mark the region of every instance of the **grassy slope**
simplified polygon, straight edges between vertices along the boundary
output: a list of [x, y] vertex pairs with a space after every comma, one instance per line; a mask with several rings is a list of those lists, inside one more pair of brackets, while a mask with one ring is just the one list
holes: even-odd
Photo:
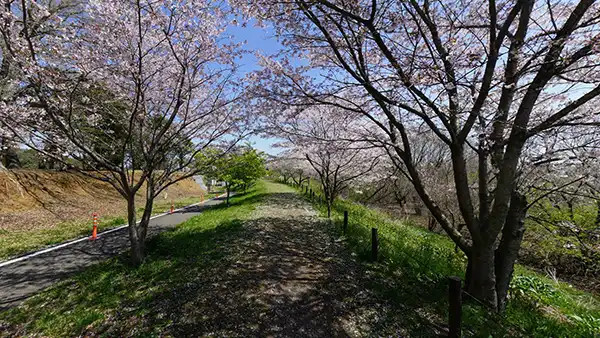
[[[378, 275], [381, 282], [374, 286], [382, 297], [389, 298], [400, 309], [406, 310], [407, 304], [415, 310], [428, 312], [432, 319], [441, 318], [445, 320], [447, 312], [447, 276], [455, 275], [464, 278], [466, 258], [462, 252], [456, 252], [454, 245], [446, 236], [432, 233], [420, 227], [392, 220], [383, 214], [349, 201], [336, 201], [332, 215], [337, 233], [341, 231], [344, 209], [349, 211], [349, 224], [346, 240], [361, 260], [369, 260], [371, 246], [370, 239], [372, 227], [378, 228], [381, 264], [371, 265], [372, 272]], [[565, 283], [557, 282], [529, 270], [522, 266], [517, 266], [509, 306], [504, 317], [497, 316], [471, 301], [467, 300], [463, 310], [463, 319], [465, 334], [483, 337], [525, 336], [530, 337], [590, 337], [600, 333], [600, 299], [588, 293], [576, 289]], [[326, 215], [326, 208], [315, 204], [322, 214]], [[418, 336], [418, 327], [414, 327], [413, 333]], [[408, 318], [405, 325], [410, 325], [412, 319]]]
[[[79, 237], [91, 234], [92, 224], [91, 219], [88, 221], [76, 221], [60, 222], [51, 228], [45, 229], [37, 229], [34, 231], [12, 231], [0, 230], [0, 260], [7, 259], [14, 256]], [[98, 227], [99, 232], [122, 225], [126, 223], [126, 215], [121, 216], [108, 216], [100, 219]], [[153, 215], [164, 213], [171, 209], [171, 200], [157, 200], [154, 204], [153, 211]], [[175, 209], [200, 202], [199, 198], [193, 197], [186, 197], [173, 200]], [[138, 208], [137, 213], [140, 218], [144, 208]], [[218, 194], [210, 193], [205, 199], [214, 197]]]
[[131, 268], [126, 257], [119, 257], [91, 267], [82, 273], [51, 288], [31, 298], [22, 305], [0, 314], [0, 338], [4, 333], [18, 336], [23, 335], [76, 336], [88, 331], [99, 332], [106, 336], [149, 336], [158, 335], [162, 329], [170, 325], [164, 310], [187, 295], [186, 286], [195, 281], [196, 277], [217, 265], [224, 256], [219, 244], [239, 234], [242, 220], [247, 217], [259, 202], [269, 183], [260, 183], [246, 194], [233, 197], [230, 209], [219, 205], [185, 222], [172, 231], [161, 233], [149, 242], [146, 262], [137, 269]]
[[[3, 260], [38, 249], [65, 241], [74, 238], [91, 234], [92, 224], [91, 219], [87, 222], [72, 221], [66, 222], [60, 222], [51, 228], [32, 231], [14, 231], [0, 230], [0, 260]], [[99, 231], [115, 227], [126, 222], [125, 217], [108, 217], [101, 219], [98, 227]]]
[[[15, 213], [29, 210], [33, 213], [19, 215], [20, 218], [39, 217], [40, 212], [33, 210], [42, 209], [49, 209], [42, 213], [46, 227], [33, 226], [22, 229], [18, 227], [6, 227], [7, 224], [0, 224], [0, 260], [2, 260], [51, 245], [90, 234], [92, 226], [91, 217], [82, 220], [81, 215], [91, 215], [89, 203], [100, 209], [100, 221], [98, 227], [100, 232], [126, 223], [126, 210], [125, 202], [108, 184], [72, 174], [60, 172], [49, 172], [30, 170], [19, 172], [16, 177], [20, 177], [21, 186], [31, 183], [22, 199], [14, 190], [9, 197], [10, 205], [4, 206], [3, 212], [10, 214], [13, 209]], [[190, 180], [169, 187], [176, 208], [200, 202], [199, 191]], [[153, 214], [157, 214], [169, 211], [171, 204], [171, 199], [161, 197], [155, 199]], [[58, 208], [54, 206], [58, 200], [70, 198], [75, 201], [68, 201]], [[69, 220], [61, 221], [59, 217], [67, 213]], [[215, 193], [205, 194], [205, 199], [215, 197]], [[143, 208], [138, 208], [138, 217], [143, 212]], [[77, 205], [77, 200], [81, 200], [83, 205]], [[85, 187], [90, 190], [84, 192]], [[39, 207], [42, 202], [44, 207]], [[9, 193], [3, 190], [3, 194]], [[137, 204], [143, 204], [141, 200]]]

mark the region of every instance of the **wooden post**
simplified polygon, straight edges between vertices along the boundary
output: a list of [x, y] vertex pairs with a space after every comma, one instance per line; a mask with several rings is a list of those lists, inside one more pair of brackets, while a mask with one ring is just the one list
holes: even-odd
[[346, 210], [344, 211], [343, 228], [343, 234], [345, 235], [347, 230], [348, 222], [348, 211]]
[[378, 237], [377, 228], [372, 228], [372, 259], [373, 261], [377, 261], [378, 257]]
[[449, 278], [449, 338], [456, 338], [461, 337], [461, 323], [462, 305], [462, 301], [461, 278], [453, 276]]

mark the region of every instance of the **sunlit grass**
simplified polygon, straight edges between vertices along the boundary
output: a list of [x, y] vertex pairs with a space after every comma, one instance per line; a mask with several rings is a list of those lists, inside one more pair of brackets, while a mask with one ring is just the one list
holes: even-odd
[[[51, 228], [45, 229], [38, 229], [30, 231], [6, 231], [0, 234], [0, 260], [5, 259], [51, 245], [59, 243], [75, 238], [91, 234], [92, 224], [91, 216], [89, 222], [62, 222]], [[108, 217], [101, 220], [98, 225], [98, 230], [100, 231], [118, 226], [126, 222], [125, 218], [121, 217]]]
[[[426, 308], [432, 317], [446, 320], [448, 304], [447, 276], [458, 276], [464, 279], [466, 257], [446, 236], [430, 232], [407, 221], [403, 222], [395, 220], [384, 214], [347, 200], [337, 200], [332, 211], [333, 230], [341, 236], [344, 210], [349, 211], [349, 223], [345, 239], [349, 247], [365, 262], [369, 262], [371, 253], [371, 228], [378, 228], [380, 247], [379, 263], [370, 267], [382, 282], [375, 286], [382, 296], [393, 300], [400, 309], [406, 310], [406, 302], [416, 302], [420, 308]], [[521, 336], [528, 337], [591, 337], [600, 333], [600, 300], [589, 293], [577, 289], [566, 283], [558, 282], [518, 265], [515, 274], [515, 280], [528, 282], [519, 284], [513, 283], [511, 297], [506, 313], [500, 317], [473, 301], [467, 301], [463, 308], [463, 323], [466, 335], [485, 337]], [[313, 202], [322, 215], [326, 217], [326, 206]], [[420, 328], [415, 325], [412, 333], [418, 335]], [[406, 325], [411, 325], [415, 320], [406, 319]]]
[[[130, 267], [127, 256], [121, 256], [93, 266], [78, 275], [34, 296], [20, 306], [0, 314], [0, 337], [3, 333], [19, 336], [39, 335], [48, 336], [78, 336], [85, 332], [101, 333], [106, 336], [159, 336], [162, 329], [169, 326], [168, 311], [161, 308], [165, 302], [176, 302], [179, 298], [189, 296], [184, 292], [177, 292], [193, 283], [209, 269], [219, 264], [225, 254], [220, 248], [220, 244], [237, 235], [242, 228], [242, 222], [260, 202], [267, 186], [261, 182], [247, 193], [232, 197], [231, 207], [227, 208], [222, 204], [207, 210], [169, 231], [159, 234], [148, 243], [146, 261], [138, 268]], [[153, 313], [152, 322], [146, 322], [142, 320], [149, 312]]]
[[[15, 230], [11, 231], [5, 230], [0, 232], [0, 261], [45, 247], [83, 236], [90, 235], [92, 230], [92, 217], [87, 221], [78, 221], [60, 222], [52, 227], [47, 229], [23, 230]], [[122, 225], [127, 223], [126, 214], [118, 216], [108, 216], [100, 217], [98, 225], [98, 231], [102, 231]], [[169, 211], [171, 206], [171, 200], [156, 198], [153, 208], [153, 215], [163, 213]], [[175, 199], [173, 202], [176, 209], [192, 204], [201, 202], [201, 197], [200, 196]], [[204, 200], [211, 198], [222, 192], [216, 192], [204, 195]], [[138, 208], [137, 212], [138, 220], [142, 213], [144, 208]]]
[[[148, 255], [144, 264], [136, 269], [130, 267], [126, 256], [116, 258], [92, 267], [82, 273], [47, 290], [32, 298], [19, 307], [0, 314], [0, 337], [4, 328], [6, 333], [18, 336], [77, 336], [92, 332], [101, 336], [159, 336], [172, 325], [168, 313], [181, 297], [201, 298], [207, 292], [197, 280], [225, 262], [233, 263], [240, 257], [231, 257], [223, 245], [243, 235], [242, 223], [260, 202], [265, 193], [289, 192], [292, 188], [263, 181], [246, 194], [232, 197], [232, 207], [217, 206], [182, 224], [172, 231], [162, 233], [148, 243]], [[445, 236], [429, 232], [425, 229], [403, 222], [395, 221], [384, 215], [363, 206], [346, 201], [338, 201], [335, 206], [330, 229], [334, 237], [344, 239], [348, 247], [367, 268], [367, 272], [371, 277], [365, 288], [373, 289], [377, 297], [393, 307], [386, 322], [398, 323], [412, 336], [431, 336], [431, 323], [447, 323], [447, 275], [463, 276], [466, 259]], [[553, 280], [518, 265], [516, 273], [519, 282], [514, 286], [512, 299], [505, 316], [497, 316], [473, 302], [467, 302], [463, 307], [464, 336], [491, 337], [592, 337], [597, 330], [597, 321], [600, 316], [600, 301], [590, 294]], [[372, 226], [378, 228], [380, 241], [380, 260], [374, 264], [370, 262], [370, 239]], [[340, 237], [344, 209], [350, 213], [348, 232], [345, 237]], [[315, 204], [323, 216], [326, 208]], [[195, 293], [187, 295], [190, 284]]]

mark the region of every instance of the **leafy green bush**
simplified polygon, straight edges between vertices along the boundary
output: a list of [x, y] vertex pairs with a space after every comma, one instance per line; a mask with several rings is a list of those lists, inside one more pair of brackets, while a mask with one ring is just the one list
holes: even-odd
[[531, 276], [515, 276], [511, 282], [510, 289], [511, 295], [516, 296], [531, 298], [548, 303], [553, 299], [560, 295], [558, 291], [539, 277]]

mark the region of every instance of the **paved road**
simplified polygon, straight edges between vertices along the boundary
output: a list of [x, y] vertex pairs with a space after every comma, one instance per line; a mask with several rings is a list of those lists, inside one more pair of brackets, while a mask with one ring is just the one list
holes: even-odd
[[207, 190], [209, 189], [207, 187], [202, 176], [200, 175], [196, 175], [192, 177], [195, 181], [202, 189]]
[[[129, 243], [127, 228], [105, 234], [101, 234], [96, 241], [83, 241], [12, 264], [0, 268], [0, 311], [16, 305], [41, 290], [89, 266], [114, 256], [128, 249]], [[150, 220], [149, 237], [166, 230], [173, 228], [182, 222], [223, 201], [222, 199], [211, 199], [201, 205], [191, 206], [178, 211], [173, 214], [166, 215]]]

